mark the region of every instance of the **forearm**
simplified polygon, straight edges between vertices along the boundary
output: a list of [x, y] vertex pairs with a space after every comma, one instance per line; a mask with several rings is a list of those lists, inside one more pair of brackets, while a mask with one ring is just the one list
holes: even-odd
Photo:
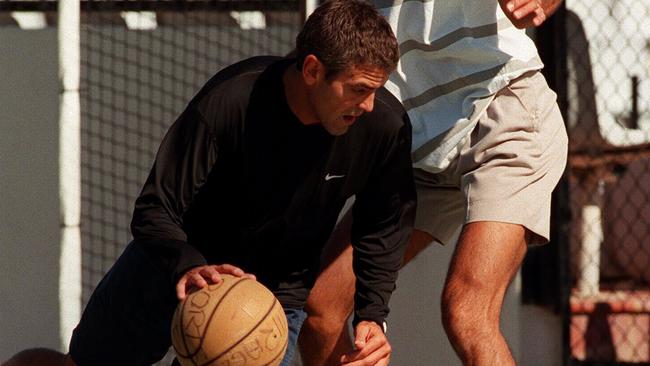
[[355, 323], [361, 320], [372, 320], [381, 325], [388, 312], [388, 301], [395, 288], [398, 272], [402, 265], [404, 254], [415, 220], [416, 194], [412, 173], [410, 152], [411, 142], [411, 125], [405, 122], [392, 138], [388, 154], [381, 167], [371, 175], [367, 188], [358, 194], [353, 210], [353, 225], [351, 231], [351, 237], [353, 245], [353, 267], [356, 278], [355, 313]]
[[[131, 230], [135, 244], [142, 248], [156, 265], [169, 273], [170, 277], [170, 284], [174, 285], [178, 280], [188, 269], [205, 264], [207, 264], [202, 254], [187, 242], [187, 236], [181, 225], [175, 222], [159, 202], [157, 196], [143, 193], [136, 202], [136, 207], [131, 225]], [[144, 192], [151, 186], [146, 185]]]
[[210, 171], [216, 160], [216, 146], [213, 135], [200, 114], [192, 107], [188, 107], [172, 126], [161, 143], [152, 168], [141, 192], [135, 203], [133, 218], [131, 224], [131, 232], [137, 244], [144, 248], [154, 261], [170, 272], [172, 284], [177, 282], [179, 277], [190, 268], [207, 264], [199, 250], [189, 244], [183, 221], [184, 215], [202, 184], [204, 184]]
[[[414, 202], [409, 200], [393, 212], [392, 218], [384, 220], [388, 225], [379, 230], [375, 230], [373, 234], [357, 236], [356, 232], [360, 226], [364, 227], [364, 220], [360, 219], [354, 222], [352, 239], [353, 243], [353, 268], [356, 280], [354, 323], [363, 320], [371, 320], [381, 325], [388, 313], [388, 304], [398, 276], [398, 272], [401, 267], [407, 242], [413, 225], [414, 213]], [[378, 225], [370, 225], [369, 227], [375, 227]]]
[[147, 255], [156, 266], [163, 269], [169, 273], [170, 285], [174, 286], [183, 274], [192, 268], [207, 264], [206, 260], [200, 252], [194, 247], [183, 241], [148, 238], [136, 238], [135, 242]]
[[353, 321], [354, 325], [363, 320], [373, 321], [381, 325], [388, 314], [388, 303], [395, 287], [400, 261], [396, 261], [392, 268], [370, 265], [369, 260], [362, 256], [355, 250], [353, 262], [353, 267], [355, 274], [354, 314]]

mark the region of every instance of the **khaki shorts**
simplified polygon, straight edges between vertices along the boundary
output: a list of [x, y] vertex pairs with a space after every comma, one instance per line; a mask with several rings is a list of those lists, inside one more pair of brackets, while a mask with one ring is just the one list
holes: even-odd
[[418, 169], [414, 171], [418, 197], [418, 206], [415, 227], [430, 234], [443, 244], [451, 243], [459, 228], [466, 223], [480, 221], [490, 221], [520, 224], [535, 234], [531, 244], [543, 244], [549, 240], [551, 193], [565, 170], [568, 140], [563, 120], [556, 102], [556, 96], [539, 72], [529, 72], [514, 80], [497, 94], [484, 112], [479, 116], [477, 125], [463, 146], [459, 155], [444, 172], [434, 174]]

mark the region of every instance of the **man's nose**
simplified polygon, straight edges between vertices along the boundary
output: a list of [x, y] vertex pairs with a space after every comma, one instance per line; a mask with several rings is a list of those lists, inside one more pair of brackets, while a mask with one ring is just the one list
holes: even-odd
[[373, 110], [375, 93], [374, 92], [370, 94], [363, 100], [361, 102], [358, 107], [363, 110], [365, 112], [370, 112]]

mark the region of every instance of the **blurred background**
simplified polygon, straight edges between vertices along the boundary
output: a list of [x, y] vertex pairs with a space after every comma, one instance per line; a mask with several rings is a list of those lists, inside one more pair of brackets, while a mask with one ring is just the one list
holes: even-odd
[[[0, 362], [26, 347], [48, 347], [66, 352], [70, 333], [93, 289], [130, 240], [129, 225], [134, 201], [148, 173], [163, 134], [202, 84], [222, 67], [251, 56], [263, 54], [284, 55], [290, 51], [299, 28], [315, 2], [297, 0], [81, 0], [79, 13], [67, 10], [68, 0], [0, 0]], [[565, 175], [554, 194], [552, 243], [530, 251], [507, 296], [501, 324], [520, 365], [650, 365], [650, 0], [566, 0], [561, 9], [541, 27], [531, 32], [545, 63], [545, 75], [558, 96], [570, 136], [570, 155]], [[439, 299], [452, 247], [431, 246], [402, 271], [391, 304], [389, 336], [394, 348], [393, 366], [459, 365], [440, 323]], [[169, 365], [169, 356], [159, 365]]]

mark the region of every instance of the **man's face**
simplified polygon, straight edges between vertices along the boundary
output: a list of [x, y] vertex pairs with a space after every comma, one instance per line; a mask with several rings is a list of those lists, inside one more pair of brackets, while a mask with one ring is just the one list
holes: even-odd
[[331, 134], [336, 136], [344, 134], [362, 113], [372, 111], [374, 103], [375, 91], [385, 83], [388, 77], [388, 73], [379, 67], [364, 65], [359, 65], [338, 73], [328, 79], [321, 77], [315, 86], [312, 96], [313, 106], [318, 119], [326, 130]]

